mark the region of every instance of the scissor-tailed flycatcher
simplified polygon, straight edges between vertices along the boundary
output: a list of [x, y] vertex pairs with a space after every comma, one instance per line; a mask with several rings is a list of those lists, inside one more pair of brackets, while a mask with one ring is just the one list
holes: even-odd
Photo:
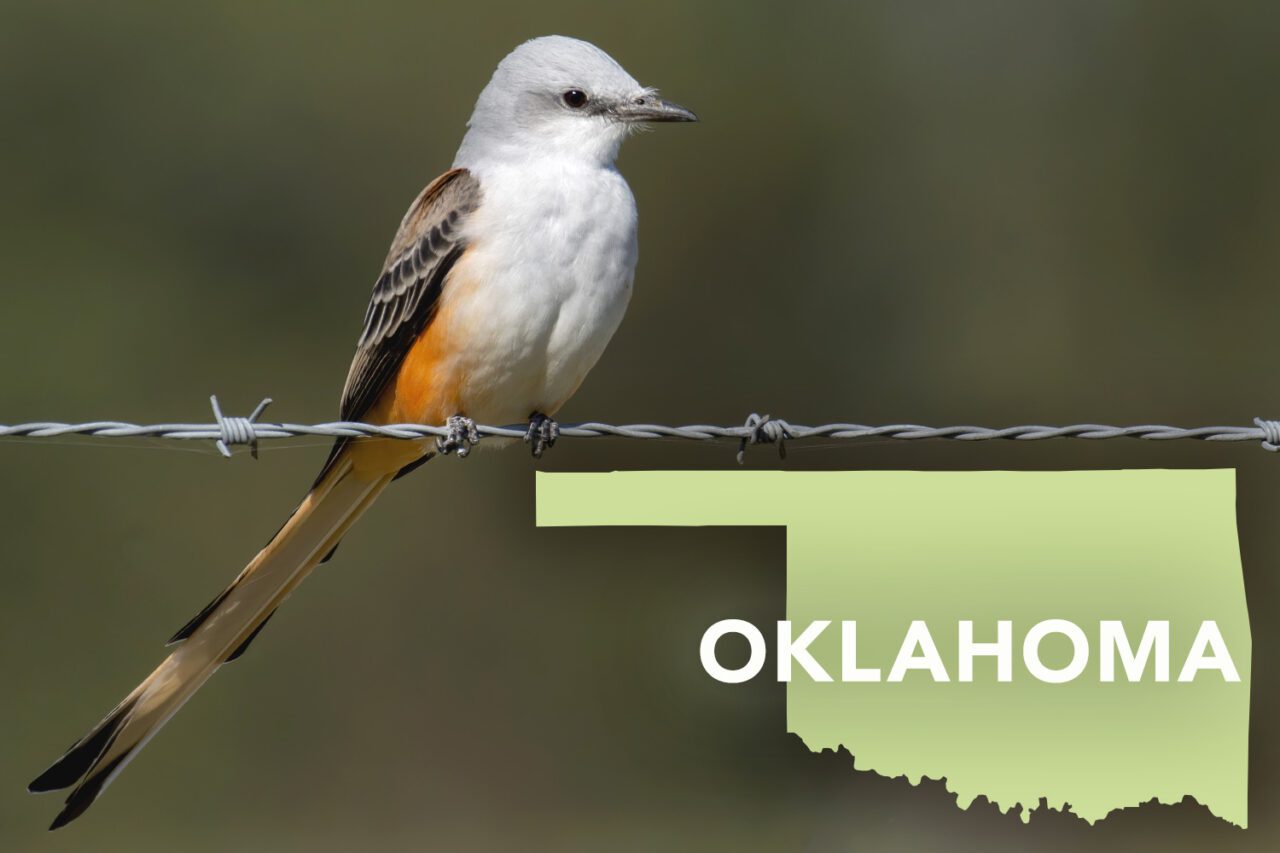
[[[453, 168], [429, 184], [409, 207], [373, 292], [342, 398], [341, 419], [386, 423], [450, 424], [451, 432], [436, 448], [465, 454], [476, 438], [474, 423], [530, 422], [529, 438], [536, 456], [556, 438], [552, 416], [576, 390], [613, 336], [629, 300], [636, 258], [636, 207], [629, 187], [613, 165], [621, 142], [639, 122], [696, 121], [694, 114], [643, 87], [603, 51], [585, 42], [553, 35], [522, 44], [501, 62], [476, 104]], [[426, 441], [339, 439], [313, 487], [278, 533], [227, 588], [171, 638], [181, 645], [104, 719], [28, 786], [33, 793], [74, 787], [51, 830], [81, 815], [135, 754], [220, 666], [242, 654], [280, 604], [311, 571], [330, 556], [345, 533], [389, 483], [434, 455]]]

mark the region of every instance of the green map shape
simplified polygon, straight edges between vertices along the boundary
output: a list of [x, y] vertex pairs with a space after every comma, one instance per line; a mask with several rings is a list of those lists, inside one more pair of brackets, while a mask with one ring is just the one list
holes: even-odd
[[[814, 750], [844, 746], [856, 757], [857, 768], [912, 781], [943, 778], [963, 809], [981, 794], [1007, 811], [1021, 804], [1024, 821], [1041, 796], [1092, 823], [1114, 810], [1152, 800], [1173, 804], [1189, 794], [1219, 817], [1243, 827], [1247, 825], [1247, 758], [1251, 643], [1235, 521], [1233, 470], [1123, 470], [1051, 472], [690, 472], [538, 473], [536, 522], [541, 526], [627, 525], [666, 526], [787, 526], [787, 613], [797, 635], [813, 620], [833, 621], [809, 649], [836, 681], [818, 684], [797, 665], [787, 689], [788, 728]], [[889, 671], [911, 620], [926, 620], [952, 681], [935, 683], [927, 671], [909, 671], [901, 683], [843, 683], [840, 679], [840, 620], [857, 620], [858, 665]], [[1157, 684], [1150, 663], [1139, 682], [1129, 682], [1118, 659], [1115, 683], [1099, 681], [1098, 621], [1121, 620], [1135, 649], [1147, 620], [1170, 620], [1170, 681]], [[1022, 664], [1022, 638], [1034, 623], [1048, 619], [1070, 619], [1089, 637], [1090, 659], [1081, 677], [1061, 685], [1039, 681]], [[1013, 621], [1013, 681], [997, 682], [995, 658], [976, 658], [972, 683], [958, 682], [957, 622], [973, 619], [975, 642], [995, 641], [997, 619]], [[1201, 621], [1215, 619], [1241, 680], [1228, 684], [1218, 671], [1202, 671], [1188, 684], [1176, 680]], [[1040, 647], [1045, 666], [1062, 667], [1072, 656], [1068, 639], [1052, 634]], [[769, 645], [772, 664], [775, 625], [758, 625]], [[771, 664], [755, 677], [775, 679]]]

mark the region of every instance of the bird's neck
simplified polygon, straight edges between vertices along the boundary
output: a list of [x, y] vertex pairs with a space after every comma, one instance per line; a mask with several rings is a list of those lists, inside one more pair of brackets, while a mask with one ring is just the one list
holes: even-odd
[[580, 132], [540, 133], [535, 137], [519, 132], [496, 133], [491, 129], [478, 124], [470, 127], [461, 144], [454, 161], [454, 167], [477, 171], [490, 167], [502, 167], [521, 165], [537, 168], [540, 164], [559, 169], [578, 167], [613, 169], [625, 131], [611, 129], [607, 132], [581, 132], [591, 129], [584, 127]]

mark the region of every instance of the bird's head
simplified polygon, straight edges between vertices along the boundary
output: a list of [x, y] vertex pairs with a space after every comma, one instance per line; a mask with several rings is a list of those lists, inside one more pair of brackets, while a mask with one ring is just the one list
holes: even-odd
[[455, 165], [468, 166], [490, 157], [514, 158], [548, 156], [575, 158], [609, 164], [616, 158], [620, 144], [630, 131], [653, 122], [697, 122], [695, 113], [661, 98], [653, 88], [642, 86], [604, 51], [585, 41], [559, 36], [546, 36], [523, 43], [502, 60], [479, 97]]

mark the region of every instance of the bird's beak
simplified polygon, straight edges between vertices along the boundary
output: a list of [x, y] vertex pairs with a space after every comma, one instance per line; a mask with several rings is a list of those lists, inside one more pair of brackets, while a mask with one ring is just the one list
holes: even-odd
[[695, 113], [675, 103], [664, 100], [653, 94], [640, 95], [615, 107], [615, 113], [621, 120], [629, 122], [697, 122], [698, 118]]

